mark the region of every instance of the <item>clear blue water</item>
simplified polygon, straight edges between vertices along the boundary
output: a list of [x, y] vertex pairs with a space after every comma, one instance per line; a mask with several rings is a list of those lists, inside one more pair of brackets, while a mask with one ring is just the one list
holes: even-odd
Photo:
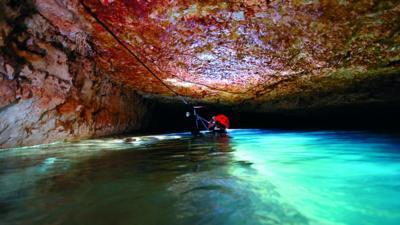
[[323, 131], [315, 132], [255, 130], [231, 130], [227, 136], [206, 136], [194, 139], [185, 133], [137, 137], [128, 143], [121, 138], [111, 138], [70, 143], [57, 143], [39, 146], [0, 150], [0, 224], [205, 224], [284, 224], [371, 225], [375, 224], [400, 225], [400, 136], [367, 132]]

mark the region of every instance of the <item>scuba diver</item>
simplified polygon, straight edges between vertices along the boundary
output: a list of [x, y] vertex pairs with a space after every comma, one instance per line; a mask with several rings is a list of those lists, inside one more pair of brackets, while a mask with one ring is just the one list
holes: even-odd
[[226, 133], [226, 129], [229, 128], [230, 124], [228, 117], [222, 114], [217, 115], [212, 117], [213, 118], [209, 121], [200, 116], [197, 110], [203, 108], [202, 106], [192, 106], [193, 112], [189, 112], [191, 111], [189, 109], [186, 113], [186, 117], [188, 122], [188, 125], [193, 136], [198, 136], [202, 135], [200, 132], [200, 126], [203, 126], [204, 129], [212, 132], [219, 133]]

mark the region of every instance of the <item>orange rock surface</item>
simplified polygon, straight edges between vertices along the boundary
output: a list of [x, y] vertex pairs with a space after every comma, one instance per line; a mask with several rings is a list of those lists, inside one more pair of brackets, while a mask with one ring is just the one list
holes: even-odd
[[[99, 22], [103, 23], [128, 48], [132, 51], [167, 84], [182, 95], [194, 99], [210, 102], [240, 103], [249, 100], [255, 101], [274, 98], [272, 92], [282, 97], [293, 93], [276, 88], [283, 83], [287, 83], [289, 89], [296, 89], [303, 84], [298, 79], [336, 77], [343, 70], [349, 71], [350, 76], [356, 80], [363, 79], [358, 76], [360, 72], [389, 67], [399, 61], [400, 49], [399, 27], [400, 9], [399, 1], [339, 1], [335, 0], [307, 1], [298, 0], [288, 1], [189, 1], [183, 0], [165, 1], [119, 0], [111, 1], [81, 0], [87, 8], [81, 8], [81, 12], [92, 25], [92, 36], [96, 50], [96, 59], [104, 70], [109, 72], [113, 78], [127, 84], [134, 89], [147, 93], [169, 96], [174, 95], [151, 75]], [[94, 15], [90, 15], [87, 11], [92, 11]], [[399, 71], [398, 66], [394, 70]]]

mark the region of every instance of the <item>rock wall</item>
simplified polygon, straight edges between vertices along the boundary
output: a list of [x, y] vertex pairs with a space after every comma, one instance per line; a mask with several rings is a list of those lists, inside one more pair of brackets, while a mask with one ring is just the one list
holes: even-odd
[[58, 140], [85, 138], [120, 133], [140, 129], [143, 124], [148, 105], [141, 97], [131, 90], [110, 80], [105, 72], [101, 71], [93, 60], [94, 51], [91, 46], [89, 37], [84, 31], [85, 22], [73, 12], [75, 1], [18, 1], [0, 1], [0, 142], [0, 148], [46, 143]]
[[169, 105], [180, 101], [171, 90], [180, 94], [189, 102], [195, 104], [212, 104], [237, 111], [266, 113], [293, 111], [297, 113], [308, 110], [355, 105], [385, 104], [389, 107], [400, 102], [400, 4], [399, 0], [376, 0], [350, 1], [332, 0], [210, 1], [153, 1], [131, 0], [118, 1], [80, 0], [0, 0], [0, 147], [27, 145], [65, 139], [84, 138], [119, 133], [143, 128], [147, 121], [145, 115], [157, 113], [159, 118], [164, 118], [166, 112], [157, 110], [141, 97], [162, 101]]
[[[119, 1], [81, 0], [87, 7], [81, 12], [93, 26], [93, 42], [99, 51], [97, 59], [102, 67], [110, 72], [115, 79], [124, 81], [139, 90], [159, 96], [172, 96], [171, 92], [157, 81], [121, 47], [109, 33], [112, 32], [160, 77], [177, 92], [191, 99], [212, 103], [237, 105], [246, 104], [246, 109], [264, 111], [324, 105], [327, 100], [329, 105], [345, 103], [358, 104], [370, 99], [358, 96], [375, 95], [376, 88], [375, 81], [381, 84], [395, 81], [400, 73], [400, 0], [285, 0], [253, 1], [249, 0], [219, 1], [192, 0], [156, 1], [127, 0]], [[387, 93], [371, 100], [391, 101], [399, 95], [397, 91], [397, 96]], [[332, 101], [322, 96], [340, 91]], [[387, 84], [376, 89], [381, 93]], [[349, 91], [349, 85], [355, 92]]]

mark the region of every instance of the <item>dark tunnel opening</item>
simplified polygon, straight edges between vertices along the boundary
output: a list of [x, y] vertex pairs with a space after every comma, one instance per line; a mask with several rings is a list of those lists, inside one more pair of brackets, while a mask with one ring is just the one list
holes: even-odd
[[[400, 101], [388, 103], [374, 103], [353, 105], [337, 106], [299, 110], [290, 110], [278, 112], [253, 112], [237, 110], [238, 107], [233, 107], [213, 105], [206, 105], [199, 111], [201, 116], [208, 119], [217, 114], [224, 114], [229, 117], [231, 124], [231, 128], [236, 129], [246, 128], [269, 129], [283, 129], [288, 130], [292, 129], [305, 130], [315, 130], [319, 129], [330, 130], [376, 130], [399, 131], [400, 119], [399, 121], [400, 109]], [[185, 117], [185, 112], [191, 108], [183, 104], [157, 103], [154, 107], [154, 113], [149, 120], [148, 132], [163, 132], [188, 131], [188, 124]]]

